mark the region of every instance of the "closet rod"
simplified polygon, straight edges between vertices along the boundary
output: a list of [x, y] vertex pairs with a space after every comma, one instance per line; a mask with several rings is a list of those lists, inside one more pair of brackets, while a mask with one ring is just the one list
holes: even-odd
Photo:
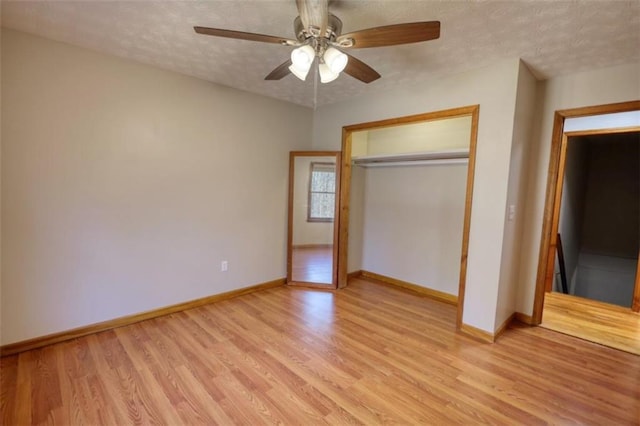
[[428, 165], [451, 164], [462, 164], [468, 162], [469, 153], [469, 149], [452, 149], [444, 151], [431, 151], [391, 154], [375, 155], [356, 157], [352, 158], [352, 164], [357, 166], [366, 167], [399, 166], [404, 165]]
[[421, 160], [386, 161], [382, 162], [360, 163], [354, 162], [353, 165], [359, 167], [365, 168], [382, 167], [398, 167], [430, 165], [443, 165], [466, 164], [468, 163], [468, 158], [455, 158], [453, 159], [443, 159]]

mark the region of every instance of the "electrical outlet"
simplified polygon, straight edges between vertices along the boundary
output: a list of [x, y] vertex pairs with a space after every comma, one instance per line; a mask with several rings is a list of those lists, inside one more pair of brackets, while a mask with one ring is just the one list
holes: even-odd
[[513, 221], [515, 217], [515, 214], [516, 210], [515, 205], [510, 205], [508, 211], [508, 219], [509, 221]]
[[224, 260], [226, 261], [222, 261], [221, 264], [220, 268], [221, 272], [225, 272], [228, 271], [228, 261]]

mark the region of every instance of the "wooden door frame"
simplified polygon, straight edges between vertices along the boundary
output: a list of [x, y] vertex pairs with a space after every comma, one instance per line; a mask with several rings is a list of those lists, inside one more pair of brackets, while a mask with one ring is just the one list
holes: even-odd
[[[640, 101], [631, 101], [618, 103], [562, 110], [555, 111], [547, 181], [547, 185], [537, 273], [534, 303], [532, 318], [532, 323], [536, 325], [542, 323], [542, 317], [545, 293], [547, 289], [549, 274], [549, 269], [554, 267], [555, 248], [563, 181], [567, 141], [569, 136], [592, 134], [596, 132], [564, 132], [564, 123], [567, 118], [573, 118], [616, 113], [640, 110]], [[628, 129], [607, 129], [601, 133], [610, 133], [628, 131]], [[636, 277], [636, 294], [640, 300], [638, 277]], [[553, 274], [553, 270], [551, 270], [551, 279]]]
[[353, 132], [377, 129], [421, 122], [439, 120], [467, 116], [471, 116], [469, 155], [465, 201], [465, 211], [464, 216], [457, 309], [457, 330], [461, 327], [463, 314], [468, 252], [471, 211], [475, 165], [479, 114], [479, 104], [463, 107], [389, 119], [344, 126], [342, 132], [342, 156], [340, 202], [340, 226], [338, 255], [338, 288], [346, 287], [348, 278], [347, 269], [348, 233], [351, 174], [351, 149]]
[[[338, 285], [339, 235], [340, 227], [340, 203], [342, 186], [341, 182], [342, 168], [340, 167], [342, 155], [340, 151], [290, 151], [289, 156], [289, 193], [288, 197], [287, 254], [287, 274], [286, 281], [287, 285], [291, 285], [324, 289], [336, 289]], [[292, 276], [293, 228], [293, 204], [295, 159], [298, 157], [334, 157], [336, 160], [336, 188], [335, 205], [333, 226], [333, 247], [332, 282], [327, 284], [293, 281]]]

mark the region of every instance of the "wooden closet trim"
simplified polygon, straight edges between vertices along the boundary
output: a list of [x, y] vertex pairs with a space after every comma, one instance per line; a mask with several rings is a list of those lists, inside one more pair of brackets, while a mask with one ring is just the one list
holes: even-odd
[[467, 116], [471, 116], [471, 125], [465, 206], [462, 247], [461, 252], [456, 328], [460, 331], [462, 324], [467, 267], [468, 248], [475, 165], [477, 137], [480, 105], [475, 105], [395, 118], [344, 126], [342, 132], [342, 164], [340, 197], [338, 267], [338, 288], [344, 288], [347, 284], [347, 260], [349, 211], [351, 176], [351, 157], [352, 133], [357, 131], [370, 130], [407, 124]]

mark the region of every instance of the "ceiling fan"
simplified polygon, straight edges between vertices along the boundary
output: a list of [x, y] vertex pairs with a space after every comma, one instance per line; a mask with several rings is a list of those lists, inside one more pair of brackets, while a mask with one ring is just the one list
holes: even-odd
[[286, 46], [295, 46], [290, 59], [281, 64], [265, 77], [265, 80], [279, 80], [291, 73], [304, 81], [310, 69], [317, 58], [319, 76], [322, 83], [327, 83], [336, 79], [342, 71], [365, 83], [369, 83], [380, 78], [380, 74], [363, 62], [343, 51], [344, 49], [382, 47], [426, 41], [440, 38], [440, 21], [406, 23], [370, 28], [341, 35], [342, 21], [328, 11], [329, 0], [296, 0], [299, 15], [294, 21], [295, 40], [281, 37], [232, 30], [195, 26], [194, 30], [199, 34], [245, 40], [279, 44]]

